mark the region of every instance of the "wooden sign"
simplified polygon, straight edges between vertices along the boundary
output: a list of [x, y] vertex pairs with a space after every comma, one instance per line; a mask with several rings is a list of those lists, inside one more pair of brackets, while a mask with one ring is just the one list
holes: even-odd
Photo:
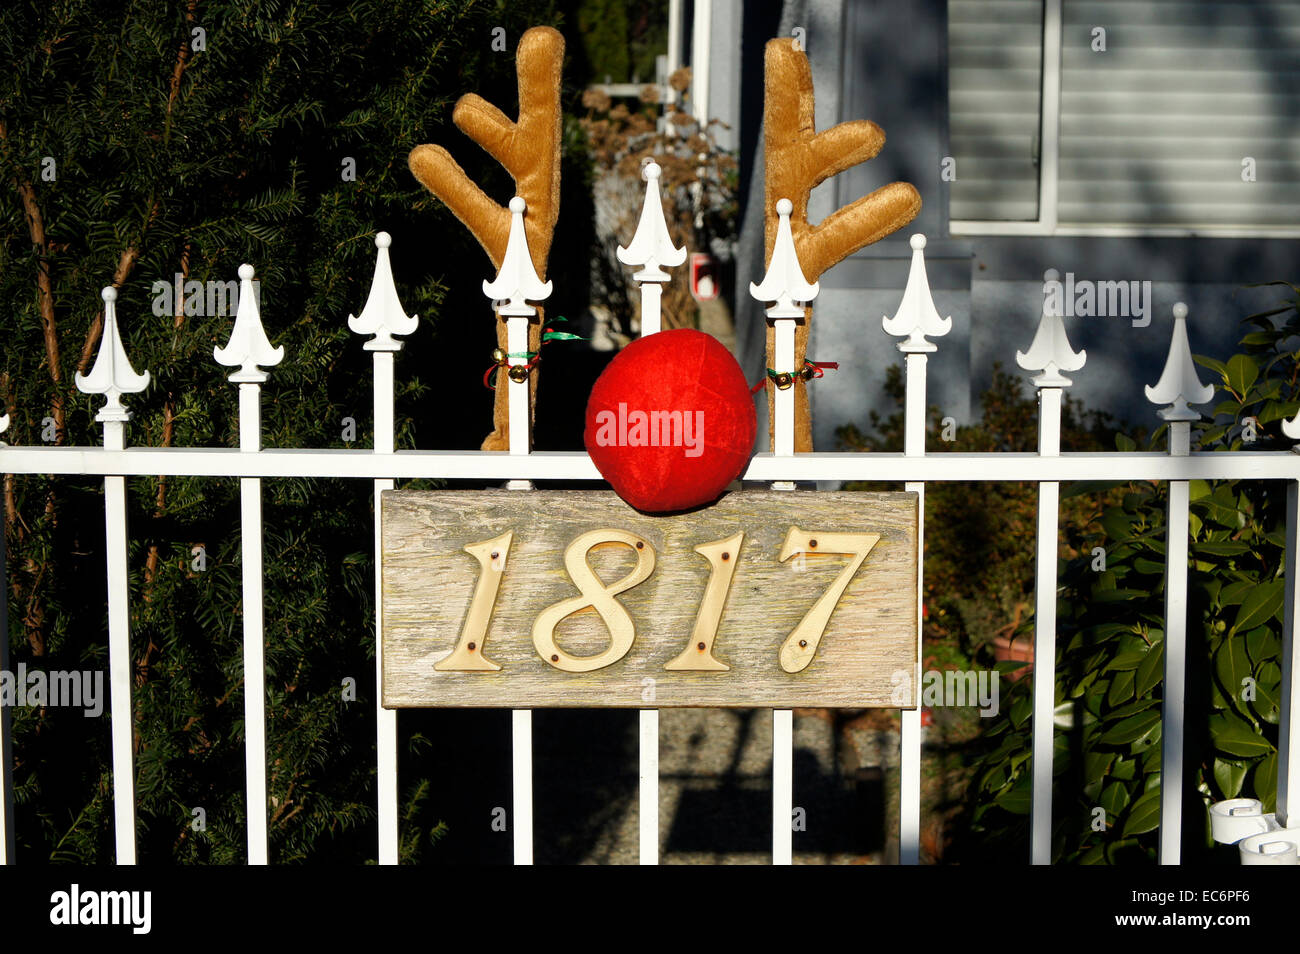
[[396, 707], [914, 707], [917, 641], [917, 496], [911, 493], [738, 492], [701, 511], [666, 517], [643, 516], [609, 491], [469, 491], [465, 492], [385, 491], [382, 496], [383, 614], [383, 706]]

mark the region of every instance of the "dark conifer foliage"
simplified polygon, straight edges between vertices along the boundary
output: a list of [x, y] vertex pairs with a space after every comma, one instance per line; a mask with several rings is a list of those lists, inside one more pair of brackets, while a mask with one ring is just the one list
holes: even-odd
[[[467, 167], [504, 202], [510, 189], [456, 139], [449, 108], [465, 90], [513, 104], [514, 45], [527, 25], [557, 22], [550, 4], [365, 0], [345, 4], [272, 2], [19, 2], [0, 9], [0, 332], [3, 342], [0, 394], [11, 444], [98, 445], [100, 400], [77, 392], [73, 375], [90, 370], [102, 330], [101, 286], [119, 286], [118, 317], [131, 363], [153, 375], [147, 391], [126, 397], [130, 446], [237, 446], [237, 389], [211, 355], [229, 337], [234, 311], [166, 291], [174, 281], [229, 282], [244, 261], [255, 265], [266, 332], [287, 354], [262, 388], [263, 444], [269, 447], [368, 447], [371, 440], [370, 358], [344, 320], [363, 306], [374, 266], [374, 232], [390, 231], [399, 294], [422, 325], [397, 360], [398, 447], [472, 446], [487, 428], [491, 401], [448, 397], [448, 389], [477, 388], [493, 333], [477, 280], [491, 276], [486, 258], [451, 215], [411, 178], [405, 157], [421, 141], [454, 142]], [[129, 479], [131, 634], [138, 828], [142, 863], [239, 863], [245, 859], [244, 746], [238, 480], [175, 478]], [[364, 861], [375, 857], [373, 586], [371, 486], [367, 480], [280, 479], [263, 481], [269, 815], [272, 862]], [[107, 670], [102, 481], [96, 478], [5, 477], [10, 663], [54, 670]], [[19, 861], [111, 862], [113, 855], [109, 717], [84, 718], [80, 709], [12, 708]], [[416, 757], [429, 742], [409, 731], [403, 736], [403, 861], [421, 860], [441, 829]], [[496, 26], [506, 28], [508, 53], [490, 47]], [[355, 419], [355, 442], [344, 442], [345, 417]], [[355, 679], [355, 701], [345, 701], [346, 679]], [[573, 255], [587, 252], [579, 230]]]

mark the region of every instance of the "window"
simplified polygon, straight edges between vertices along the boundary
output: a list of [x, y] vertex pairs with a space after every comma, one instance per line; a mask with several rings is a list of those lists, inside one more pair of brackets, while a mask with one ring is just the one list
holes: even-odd
[[1128, 234], [1300, 236], [1300, 0], [1238, 0], [1224, 3], [1172, 0], [949, 0], [949, 105], [951, 158], [950, 217], [953, 234]]

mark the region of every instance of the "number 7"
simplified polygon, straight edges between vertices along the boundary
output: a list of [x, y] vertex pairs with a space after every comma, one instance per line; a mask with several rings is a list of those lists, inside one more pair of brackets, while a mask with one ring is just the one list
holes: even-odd
[[783, 563], [800, 553], [815, 554], [849, 555], [854, 557], [803, 617], [781, 646], [779, 657], [782, 668], [789, 673], [802, 672], [812, 661], [830, 618], [848, 584], [880, 538], [880, 534], [864, 533], [811, 533], [792, 527], [788, 533], [779, 555], [779, 561]]

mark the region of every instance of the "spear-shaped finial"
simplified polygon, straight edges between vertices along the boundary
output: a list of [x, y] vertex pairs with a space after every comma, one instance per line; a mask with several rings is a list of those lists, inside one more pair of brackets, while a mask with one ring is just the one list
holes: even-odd
[[508, 242], [499, 272], [494, 281], [483, 280], [483, 293], [495, 301], [506, 302], [496, 311], [503, 316], [532, 316], [536, 310], [527, 301], [540, 301], [549, 297], [553, 286], [551, 281], [542, 282], [534, 267], [522, 221], [527, 205], [522, 197], [516, 196], [510, 200], [509, 208], [512, 217]]
[[100, 422], [123, 422], [130, 419], [130, 413], [120, 402], [121, 394], [141, 392], [150, 382], [150, 372], [135, 373], [125, 352], [117, 324], [115, 306], [118, 295], [116, 288], [109, 286], [102, 289], [101, 296], [104, 303], [105, 316], [103, 333], [96, 361], [88, 375], [76, 374], [74, 380], [78, 389], [84, 393], [106, 395], [106, 402], [95, 418]]
[[940, 317], [933, 302], [924, 262], [923, 251], [926, 246], [925, 236], [918, 233], [911, 236], [910, 243], [913, 252], [907, 284], [897, 313], [893, 318], [883, 316], [882, 325], [887, 334], [907, 338], [898, 345], [899, 350], [906, 353], [937, 352], [937, 346], [926, 339], [925, 335], [944, 336], [952, 329], [952, 317]]
[[1200, 413], [1191, 409], [1188, 405], [1206, 403], [1213, 398], [1214, 386], [1200, 383], [1192, 357], [1185, 324], [1188, 309], [1185, 303], [1179, 302], [1173, 306], [1174, 325], [1169, 353], [1163, 373], [1155, 386], [1145, 386], [1146, 397], [1153, 403], [1170, 405], [1158, 411], [1159, 416], [1166, 421], [1193, 421], [1201, 419]]
[[[1061, 373], [1077, 371], [1083, 367], [1086, 360], [1086, 351], [1074, 352], [1068, 340], [1062, 316], [1055, 313], [1045, 305], [1042, 311], [1039, 325], [1028, 352], [1017, 351], [1016, 360], [1020, 367], [1026, 370], [1043, 372], [1031, 379], [1037, 388], [1070, 386], [1073, 382]], [[1059, 280], [1059, 271], [1050, 268], [1044, 275], [1044, 280], [1050, 282]]]
[[766, 311], [767, 317], [804, 317], [804, 304], [813, 300], [819, 292], [819, 283], [807, 283], [796, 252], [790, 220], [793, 204], [788, 198], [781, 198], [775, 203], [779, 219], [777, 233], [768, 269], [761, 283], [750, 283], [750, 295], [757, 300], [775, 302]]
[[662, 206], [659, 184], [662, 168], [652, 160], [646, 166], [643, 173], [646, 184], [643, 206], [637, 228], [628, 247], [617, 247], [616, 254], [620, 262], [626, 265], [643, 267], [632, 276], [637, 282], [668, 282], [670, 277], [660, 266], [676, 267], [682, 264], [686, 257], [686, 247], [673, 247]]
[[[10, 417], [7, 413], [3, 415], [0, 415], [0, 433], [4, 433], [8, 429], [10, 422]], [[0, 446], [5, 446], [5, 442], [0, 440]]]
[[238, 271], [241, 282], [236, 319], [229, 341], [224, 348], [215, 348], [213, 354], [216, 361], [225, 366], [238, 366], [239, 370], [229, 376], [229, 380], [236, 383], [263, 383], [268, 377], [258, 366], [274, 366], [284, 358], [284, 348], [271, 346], [263, 327], [253, 288], [254, 267], [249, 264], [242, 264]]
[[1300, 440], [1300, 413], [1296, 413], [1298, 414], [1290, 420], [1283, 420], [1281, 426], [1283, 433], [1288, 437], [1294, 440]]
[[395, 286], [388, 250], [391, 245], [391, 235], [382, 231], [375, 236], [375, 244], [378, 251], [374, 275], [366, 304], [359, 316], [348, 315], [348, 326], [354, 333], [375, 335], [363, 345], [364, 349], [372, 351], [399, 351], [403, 343], [396, 340], [391, 335], [409, 335], [418, 328], [418, 316], [407, 316], [402, 307]]

